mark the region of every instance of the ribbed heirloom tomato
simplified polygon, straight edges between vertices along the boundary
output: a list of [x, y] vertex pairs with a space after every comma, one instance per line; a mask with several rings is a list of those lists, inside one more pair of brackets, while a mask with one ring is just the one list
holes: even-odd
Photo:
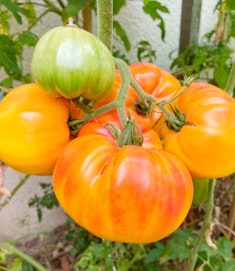
[[9, 92], [0, 103], [0, 159], [14, 169], [20, 172], [37, 175], [48, 175], [52, 174], [57, 157], [61, 151], [70, 141], [70, 131], [67, 123], [69, 116], [69, 112], [67, 102], [64, 98], [60, 99], [49, 96], [44, 91], [39, 85], [33, 83], [19, 86]]
[[165, 237], [178, 228], [185, 218], [191, 206], [193, 195], [193, 186], [191, 176], [182, 162], [175, 156], [165, 151], [133, 145], [118, 146], [115, 140], [100, 134], [80, 135], [67, 145], [58, 158], [53, 175], [53, 185], [55, 194], [61, 206], [70, 217], [81, 226], [97, 236], [108, 240], [131, 243], [147, 243], [156, 241]]
[[90, 100], [95, 100], [104, 96], [111, 87], [114, 81], [115, 75], [115, 65], [112, 55], [106, 46], [94, 35], [70, 23], [66, 26], [62, 26], [54, 28], [46, 32], [39, 40], [34, 50], [31, 64], [33, 77], [45, 90], [48, 94], [55, 96], [62, 96], [68, 98], [75, 98], [79, 96], [82, 96]]
[[162, 138], [164, 147], [168, 151], [174, 154], [181, 159], [190, 171], [194, 179], [200, 179], [217, 178], [229, 175], [235, 172], [235, 101], [230, 95], [221, 89], [213, 85], [203, 82], [195, 82], [178, 98], [176, 105], [182, 114], [185, 123], [179, 131], [175, 131], [170, 129], [161, 121], [161, 127], [156, 127]]

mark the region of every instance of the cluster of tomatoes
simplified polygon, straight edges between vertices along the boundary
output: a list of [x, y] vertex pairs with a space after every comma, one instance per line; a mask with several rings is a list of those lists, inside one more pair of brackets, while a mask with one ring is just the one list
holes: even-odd
[[[107, 48], [94, 36], [74, 26], [53, 28], [41, 38], [36, 46], [32, 61], [32, 73], [37, 83], [21, 85], [10, 91], [0, 103], [0, 159], [15, 170], [28, 174], [41, 175], [52, 175], [52, 181], [55, 194], [65, 212], [80, 225], [97, 236], [114, 241], [134, 243], [147, 243], [159, 240], [170, 234], [179, 227], [185, 218], [191, 206], [193, 198], [193, 181], [226, 176], [234, 172], [235, 168], [235, 100], [220, 88], [204, 82], [195, 82], [188, 86], [181, 86], [180, 82], [169, 73], [150, 63], [137, 63], [127, 66], [132, 77], [145, 94], [155, 98], [157, 102], [141, 99], [133, 86], [129, 85], [124, 104], [127, 119], [125, 127], [120, 119], [117, 108], [112, 108], [96, 116], [95, 112], [116, 100], [122, 86], [122, 79], [119, 70], [115, 70], [114, 60]], [[79, 130], [71, 137], [71, 123], [75, 120], [82, 123]], [[90, 105], [83, 104], [85, 111], [75, 105], [78, 98], [81, 107], [81, 98]]]

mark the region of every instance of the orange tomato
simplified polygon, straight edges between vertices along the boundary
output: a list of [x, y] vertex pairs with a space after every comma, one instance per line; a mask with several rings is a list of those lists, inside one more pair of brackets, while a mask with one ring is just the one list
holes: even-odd
[[166, 125], [162, 123], [158, 130], [163, 141], [164, 148], [168, 151], [174, 154], [181, 159], [190, 171], [194, 179], [198, 179], [219, 178], [234, 173], [235, 169], [235, 101], [228, 93], [217, 87], [204, 82], [196, 82], [186, 89], [186, 91], [177, 99], [176, 104], [178, 108], [184, 117], [185, 125], [178, 131], [171, 130]]
[[80, 136], [69, 143], [63, 150], [58, 158], [53, 175], [53, 185], [55, 194], [64, 211], [78, 224], [98, 237], [113, 241], [129, 243], [150, 243], [161, 239], [169, 235], [179, 227], [185, 218], [191, 206], [193, 195], [193, 185], [191, 176], [182, 162], [175, 156], [163, 150], [158, 150], [154, 148], [145, 148], [141, 146], [129, 145], [118, 147], [115, 141], [105, 135], [97, 134], [90, 134]]
[[0, 159], [6, 164], [16, 170], [27, 174], [44, 175], [48, 175], [52, 174], [57, 157], [61, 151], [70, 141], [70, 132], [67, 123], [69, 116], [68, 101], [63, 98], [59, 99], [47, 95], [43, 89], [35, 83], [21, 85], [10, 91], [3, 99], [0, 104]]
[[[173, 76], [168, 72], [160, 69], [157, 65], [150, 63], [144, 63], [140, 62], [129, 65], [130, 71], [133, 77], [141, 87], [146, 93], [152, 95], [160, 101], [164, 101], [169, 100], [175, 96], [181, 88], [180, 82]], [[139, 101], [139, 98], [136, 92], [132, 86], [130, 86], [125, 101], [125, 106], [130, 112], [131, 117], [135, 120], [140, 118], [145, 119], [145, 122], [147, 122], [150, 130], [155, 124], [162, 116], [161, 110], [155, 105], [153, 109], [150, 114], [144, 115], [139, 113], [137, 109]], [[112, 87], [106, 96], [101, 99], [94, 102], [94, 108], [100, 107], [110, 102], [115, 100], [120, 90], [121, 86], [121, 77], [119, 71], [116, 71], [116, 76], [115, 81]]]

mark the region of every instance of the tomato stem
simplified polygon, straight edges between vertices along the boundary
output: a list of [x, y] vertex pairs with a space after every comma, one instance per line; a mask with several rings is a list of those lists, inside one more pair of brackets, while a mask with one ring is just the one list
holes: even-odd
[[201, 228], [194, 247], [193, 248], [191, 252], [191, 254], [189, 258], [189, 271], [194, 271], [198, 255], [198, 251], [202, 241], [204, 239], [205, 235], [211, 224], [212, 219], [212, 215], [214, 204], [214, 193], [217, 179], [210, 179], [209, 182], [208, 197], [206, 207], [206, 212], [203, 223], [202, 228]]
[[[158, 106], [166, 116], [167, 118], [166, 120], [169, 125], [170, 129], [176, 130], [176, 131], [180, 130], [185, 123], [180, 117], [180, 119], [175, 115], [171, 114], [165, 107], [165, 103], [159, 101], [154, 97], [144, 92], [142, 89], [132, 76], [131, 77], [131, 84], [139, 96], [140, 97], [145, 100], [150, 102]], [[186, 88], [188, 87], [188, 83], [185, 87]]]
[[[29, 179], [30, 175], [26, 175], [22, 178], [21, 178], [19, 182], [14, 188], [11, 192], [11, 197], [13, 197], [17, 192], [25, 183], [28, 179]], [[6, 205], [8, 204], [9, 200], [9, 198], [8, 198], [4, 200], [2, 204], [0, 204], [0, 208], [2, 208]]]
[[[84, 111], [88, 113], [87, 117], [81, 121], [81, 119], [69, 121], [69, 126], [76, 126], [77, 123], [78, 130], [82, 126], [80, 125], [95, 118], [99, 115], [104, 113], [116, 107], [123, 128], [126, 126], [127, 120], [125, 105], [125, 101], [130, 85], [132, 85], [135, 90], [140, 98], [146, 101], [146, 103], [157, 105], [162, 111], [166, 116], [166, 122], [169, 128], [174, 130], [179, 131], [185, 123], [183, 115], [176, 107], [172, 108], [174, 114], [170, 113], [165, 107], [166, 103], [158, 101], [156, 98], [151, 95], [144, 92], [144, 91], [133, 77], [129, 68], [125, 61], [117, 58], [114, 58], [116, 68], [119, 70], [122, 79], [120, 88], [119, 93], [117, 97], [114, 101], [94, 110], [81, 102], [79, 97], [75, 103]], [[185, 90], [195, 79], [193, 78], [187, 78], [187, 81], [185, 78], [185, 83], [179, 95], [181, 95]], [[77, 129], [73, 127], [73, 133], [74, 131]]]
[[232, 96], [234, 97], [235, 93], [234, 94], [235, 80], [235, 56], [234, 59], [231, 70], [230, 71], [230, 72], [227, 83], [225, 88], [226, 92], [227, 92]]
[[7, 242], [0, 242], [0, 248], [1, 248], [12, 254], [14, 254], [18, 256], [24, 260], [29, 263], [33, 266], [39, 271], [46, 271], [48, 270], [37, 261], [35, 260], [30, 256], [14, 247], [14, 246]]
[[196, 79], [196, 77], [192, 76], [187, 77], [185, 74], [184, 79], [183, 85], [182, 87], [178, 94], [170, 100], [164, 101], [166, 102], [161, 102], [162, 106], [163, 105], [171, 103], [181, 96], [185, 91]]
[[68, 19], [68, 25], [67, 23], [66, 27], [76, 27], [78, 26], [73, 23], [73, 19], [74, 18], [70, 17]]
[[142, 146], [143, 142], [143, 135], [141, 129], [135, 124], [134, 120], [130, 117], [129, 117], [118, 138], [117, 142], [119, 147], [121, 147], [125, 145], [133, 145]]
[[98, 26], [98, 36], [101, 41], [106, 45], [108, 49], [112, 52], [112, 46], [113, 26], [113, 1], [111, 0], [97, 0], [97, 6]]

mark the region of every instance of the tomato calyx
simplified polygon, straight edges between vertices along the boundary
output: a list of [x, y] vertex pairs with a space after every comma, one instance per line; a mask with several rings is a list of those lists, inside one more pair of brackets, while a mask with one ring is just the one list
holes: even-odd
[[126, 123], [119, 136], [117, 140], [117, 143], [119, 147], [121, 147], [127, 145], [133, 145], [142, 146], [144, 140], [143, 138], [143, 134], [141, 130], [136, 124], [133, 119], [129, 116]]
[[76, 119], [68, 121], [68, 125], [70, 130], [70, 135], [71, 137], [76, 136], [81, 127], [87, 122], [85, 119]]
[[147, 116], [151, 114], [153, 110], [153, 107], [154, 103], [147, 99], [142, 99], [140, 98], [135, 101], [135, 108], [138, 114], [142, 115]]
[[[186, 123], [185, 118], [183, 114], [176, 105], [172, 105], [172, 102], [177, 99], [180, 95], [184, 93], [187, 88], [195, 81], [197, 77], [195, 76], [191, 76], [189, 77], [185, 76], [184, 78], [184, 82], [183, 86], [181, 90], [174, 98], [167, 102], [163, 103], [161, 103], [158, 105], [166, 115], [167, 117], [165, 122], [169, 130], [179, 131]], [[166, 104], [169, 103], [171, 109], [173, 113], [174, 114], [171, 114], [167, 111], [165, 110], [164, 105]]]
[[168, 117], [165, 122], [166, 122], [167, 128], [171, 130], [178, 131], [186, 124], [184, 115], [183, 114], [178, 108], [175, 104], [175, 106], [170, 105], [171, 108], [173, 112], [173, 115]]

